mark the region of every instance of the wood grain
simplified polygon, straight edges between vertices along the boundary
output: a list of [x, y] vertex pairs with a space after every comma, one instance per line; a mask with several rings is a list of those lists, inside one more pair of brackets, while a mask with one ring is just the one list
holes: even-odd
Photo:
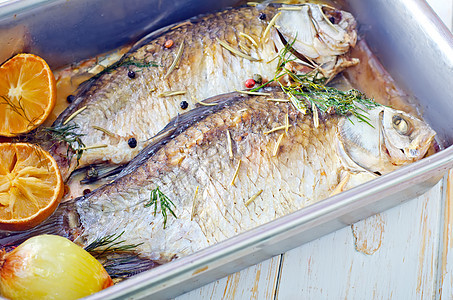
[[200, 299], [219, 299], [223, 300], [242, 299], [274, 299], [274, 295], [276, 292], [278, 272], [281, 256], [277, 256], [270, 259], [221, 279], [190, 292], [176, 298], [177, 300]]
[[[452, 199], [452, 178], [447, 182], [441, 181], [425, 194], [390, 210], [356, 224], [355, 236], [352, 227], [347, 227], [285, 253], [281, 261], [279, 256], [268, 260], [176, 298], [177, 300], [196, 299], [430, 299], [440, 292], [444, 299], [451, 299], [453, 280], [453, 258], [451, 226], [453, 222], [452, 209], [442, 211], [445, 194], [444, 187], [450, 191], [447, 198]], [[444, 225], [440, 220], [444, 220], [444, 214], [448, 215], [449, 225]], [[442, 286], [437, 287], [439, 273], [442, 275]], [[447, 242], [442, 248], [438, 242], [441, 237]], [[281, 273], [279, 278], [279, 266], [281, 262]], [[443, 270], [438, 273], [439, 266]]]
[[368, 230], [362, 232], [361, 240], [377, 241], [375, 235], [382, 235], [381, 244], [379, 248], [371, 254], [365, 254], [361, 251], [356, 251], [356, 241], [351, 228], [345, 228], [288, 252], [282, 265], [280, 287], [278, 291], [278, 299], [421, 299], [432, 298], [436, 292], [436, 271], [439, 246], [438, 239], [442, 231], [439, 220], [441, 215], [442, 181], [424, 195], [383, 213], [378, 222], [385, 220], [385, 231], [379, 226], [373, 226], [372, 222], [377, 220], [369, 220]]
[[447, 177], [445, 186], [446, 186], [444, 194], [443, 223], [442, 221], [443, 229], [443, 233], [441, 239], [441, 248], [439, 272], [439, 278], [438, 283], [439, 287], [437, 299], [453, 299], [453, 223], [453, 170], [450, 170]]

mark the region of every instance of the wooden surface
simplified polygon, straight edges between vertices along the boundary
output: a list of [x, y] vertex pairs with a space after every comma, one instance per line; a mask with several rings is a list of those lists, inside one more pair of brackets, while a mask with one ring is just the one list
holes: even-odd
[[[432, 299], [453, 299], [453, 171], [450, 171], [439, 183], [423, 195], [385, 212], [330, 234], [285, 253], [180, 296], [176, 300], [201, 299]], [[453, 0], [428, 0], [430, 4], [449, 28], [452, 28], [452, 16]]]

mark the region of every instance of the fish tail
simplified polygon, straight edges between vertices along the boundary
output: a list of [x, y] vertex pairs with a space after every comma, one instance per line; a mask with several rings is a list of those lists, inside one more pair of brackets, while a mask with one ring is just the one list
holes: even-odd
[[125, 279], [137, 274], [151, 269], [161, 265], [161, 262], [154, 261], [146, 258], [141, 257], [132, 253], [128, 254], [121, 255], [121, 257], [111, 258], [105, 260], [102, 264], [107, 272], [111, 278]]
[[56, 211], [49, 218], [39, 225], [29, 230], [23, 231], [0, 231], [0, 249], [4, 249], [8, 251], [19, 245], [29, 238], [40, 235], [47, 234], [59, 235], [72, 240], [75, 234], [70, 227], [71, 215], [73, 215], [75, 202], [71, 200], [60, 204]]

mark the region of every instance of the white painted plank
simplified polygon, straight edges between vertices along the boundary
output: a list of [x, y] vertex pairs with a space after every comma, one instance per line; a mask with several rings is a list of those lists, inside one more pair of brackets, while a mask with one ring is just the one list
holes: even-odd
[[449, 172], [447, 181], [445, 185], [444, 202], [444, 208], [443, 233], [441, 243], [441, 253], [439, 271], [439, 278], [438, 283], [439, 287], [439, 291], [438, 299], [453, 299], [453, 227], [453, 170], [450, 170]]
[[273, 299], [276, 287], [278, 270], [280, 262], [280, 256], [276, 256], [263, 262], [221, 279], [200, 288], [177, 297], [176, 300], [203, 299], [219, 299], [223, 300], [236, 299]]
[[[284, 256], [278, 298], [283, 299], [431, 299], [435, 294], [436, 286], [438, 247], [438, 239], [441, 233], [440, 219], [441, 207], [442, 181], [424, 195], [383, 213], [377, 219], [364, 221], [362, 225], [369, 230], [362, 230], [357, 244], [350, 226], [288, 252]], [[364, 251], [356, 251], [356, 244], [359, 249], [377, 248], [373, 254], [369, 255]], [[376, 240], [376, 235], [383, 238]], [[369, 239], [369, 244], [365, 243]]]

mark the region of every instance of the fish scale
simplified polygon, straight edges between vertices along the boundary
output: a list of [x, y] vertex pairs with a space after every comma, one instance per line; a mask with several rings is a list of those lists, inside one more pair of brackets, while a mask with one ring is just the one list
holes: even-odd
[[[337, 118], [329, 119], [318, 128], [319, 135], [315, 136], [306, 131], [307, 126], [313, 129], [311, 116], [293, 118], [299, 114], [289, 103], [275, 104], [260, 97], [244, 97], [244, 98], [199, 122], [171, 140], [135, 171], [116, 180], [113, 187], [105, 186], [76, 203], [84, 232], [78, 239], [88, 243], [103, 235], [113, 234], [124, 228], [137, 228], [126, 232], [121, 236], [129, 243], [145, 242], [138, 249], [141, 254], [160, 261], [165, 257], [184, 256], [210, 244], [218, 242], [245, 230], [252, 228], [303, 207], [306, 201], [298, 195], [313, 195], [314, 202], [327, 197], [338, 182], [337, 172], [340, 162], [325, 153], [336, 152], [334, 145], [324, 145], [323, 151], [313, 151], [308, 157], [299, 152], [301, 140], [310, 139], [310, 145], [319, 146], [327, 140], [335, 138]], [[152, 208], [143, 208], [143, 203], [149, 199], [149, 192], [157, 186], [176, 204], [175, 212], [178, 218], [168, 217], [167, 228], [163, 229], [163, 220], [159, 212], [154, 218]], [[280, 132], [275, 132], [265, 135], [265, 131], [272, 129], [273, 124], [282, 124], [288, 111], [290, 115], [290, 128], [277, 156], [273, 157], [273, 150]], [[309, 172], [314, 174], [313, 179], [293, 185], [286, 182], [288, 174], [297, 177]], [[230, 131], [235, 148], [233, 161], [229, 159], [226, 129]], [[314, 186], [314, 181], [321, 171], [327, 174], [324, 183], [311, 192], [306, 191]], [[189, 236], [192, 242], [188, 244], [186, 239], [178, 240], [181, 236], [181, 230], [191, 232], [196, 236]], [[193, 221], [190, 221], [195, 190], [198, 185], [200, 190], [197, 196]], [[242, 164], [234, 185], [229, 185], [240, 159]], [[246, 207], [245, 202], [261, 189], [263, 193]], [[326, 160], [329, 170], [322, 169], [314, 161]], [[106, 210], [107, 207], [125, 207], [129, 209]], [[182, 160], [173, 160], [182, 153], [186, 157]], [[285, 97], [280, 91], [278, 97]], [[143, 240], [144, 232], [148, 238]], [[146, 225], [152, 222], [154, 227]], [[165, 242], [159, 240], [165, 236]]]
[[[85, 150], [77, 165], [75, 157], [68, 163], [61, 163], [62, 175], [66, 180], [74, 169], [105, 162], [115, 164], [123, 164], [132, 160], [171, 119], [185, 111], [180, 108], [181, 101], [187, 101], [189, 109], [195, 108], [197, 102], [216, 95], [243, 89], [245, 80], [256, 74], [261, 74], [263, 78], [269, 80], [274, 77], [279, 59], [275, 59], [279, 51], [273, 32], [274, 28], [263, 38], [263, 34], [269, 22], [278, 12], [279, 5], [235, 8], [191, 19], [191, 23], [183, 23], [175, 29], [167, 28], [158, 31], [140, 41], [117, 63], [92, 79], [81, 85], [74, 101], [59, 117], [54, 125], [62, 124], [65, 120], [80, 108], [87, 107], [68, 123], [79, 126], [76, 132], [83, 135], [82, 140], [87, 147], [103, 145], [107, 147]], [[341, 12], [343, 16], [341, 25], [336, 24], [337, 29], [345, 35], [350, 36], [351, 43], [344, 47], [343, 39], [338, 41], [344, 55], [355, 42], [355, 20], [349, 13]], [[252, 61], [231, 52], [222, 46], [220, 42], [225, 42], [232, 47], [261, 61]], [[319, 35], [324, 35], [323, 26], [331, 26], [324, 20], [314, 21], [320, 29]], [[171, 71], [170, 67], [175, 61], [183, 43], [182, 54], [176, 68]], [[186, 94], [162, 98], [163, 93], [181, 91]], [[336, 75], [344, 65], [340, 64], [326, 71]], [[137, 140], [137, 146], [133, 148], [129, 147], [127, 141], [133, 137]], [[175, 42], [169, 50], [163, 46], [168, 39]], [[108, 130], [114, 137], [92, 127], [93, 125]], [[154, 63], [158, 66], [140, 67], [133, 64]], [[248, 38], [239, 34], [245, 33], [257, 42], [256, 48]], [[55, 155], [66, 152], [54, 148], [50, 149]], [[128, 78], [128, 71], [135, 71], [135, 78]], [[281, 19], [294, 12], [282, 11]], [[266, 13], [267, 19], [262, 21], [259, 17], [260, 13]], [[335, 50], [332, 56], [334, 62], [339, 50]], [[315, 10], [316, 4], [306, 4]], [[318, 35], [312, 38], [320, 44]], [[329, 43], [322, 47], [332, 47]], [[322, 57], [321, 61], [326, 61], [327, 57]]]

